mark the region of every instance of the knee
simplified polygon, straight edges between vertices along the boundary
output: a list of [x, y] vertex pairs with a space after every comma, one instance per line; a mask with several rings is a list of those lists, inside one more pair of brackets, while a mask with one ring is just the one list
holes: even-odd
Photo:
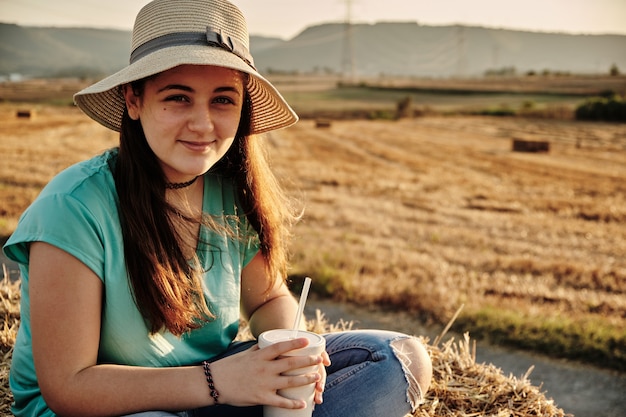
[[411, 337], [398, 339], [392, 342], [392, 347], [399, 361], [401, 362], [409, 383], [409, 395], [414, 407], [423, 401], [425, 395], [430, 385], [432, 377], [432, 363], [429, 355], [424, 345], [416, 338]]

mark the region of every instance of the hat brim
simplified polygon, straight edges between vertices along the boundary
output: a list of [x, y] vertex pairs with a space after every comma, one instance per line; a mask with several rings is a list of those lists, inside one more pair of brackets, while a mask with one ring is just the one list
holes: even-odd
[[119, 86], [145, 78], [184, 64], [197, 65], [213, 65], [241, 71], [250, 75], [247, 88], [251, 103], [250, 134], [256, 134], [287, 127], [299, 121], [297, 115], [274, 86], [239, 57], [221, 48], [196, 45], [186, 45], [160, 49], [140, 59], [112, 75], [82, 90], [74, 95], [74, 102], [87, 115], [109, 129], [120, 132], [122, 116], [125, 109], [125, 101]]

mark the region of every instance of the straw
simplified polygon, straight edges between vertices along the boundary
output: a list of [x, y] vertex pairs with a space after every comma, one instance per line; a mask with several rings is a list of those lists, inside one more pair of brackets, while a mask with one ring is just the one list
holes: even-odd
[[299, 302], [299, 304], [291, 336], [290, 338], [293, 339], [297, 337], [301, 319], [304, 309], [308, 295], [309, 290], [311, 282], [311, 278], [306, 277], [304, 283]]

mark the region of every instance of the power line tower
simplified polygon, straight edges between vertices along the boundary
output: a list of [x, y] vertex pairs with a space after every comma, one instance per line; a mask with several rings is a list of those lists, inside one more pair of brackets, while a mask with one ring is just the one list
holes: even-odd
[[346, 4], [346, 18], [344, 24], [344, 33], [342, 57], [342, 78], [344, 82], [352, 83], [356, 82], [356, 66], [354, 48], [354, 37], [352, 19], [352, 0], [343, 0]]
[[457, 48], [457, 64], [456, 75], [458, 78], [462, 78], [466, 76], [467, 68], [466, 38], [465, 28], [461, 25], [459, 25], [456, 32]]

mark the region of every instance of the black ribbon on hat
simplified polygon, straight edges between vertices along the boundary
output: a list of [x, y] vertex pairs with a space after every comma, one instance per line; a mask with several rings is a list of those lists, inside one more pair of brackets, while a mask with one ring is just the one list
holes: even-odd
[[175, 46], [198, 45], [203, 45], [220, 48], [228, 51], [234, 54], [240, 58], [255, 70], [252, 56], [244, 44], [228, 35], [224, 34], [221, 29], [215, 29], [207, 27], [206, 33], [198, 32], [184, 32], [167, 34], [153, 39], [139, 46], [131, 53], [130, 60], [130, 64], [148, 55], [161, 49]]

